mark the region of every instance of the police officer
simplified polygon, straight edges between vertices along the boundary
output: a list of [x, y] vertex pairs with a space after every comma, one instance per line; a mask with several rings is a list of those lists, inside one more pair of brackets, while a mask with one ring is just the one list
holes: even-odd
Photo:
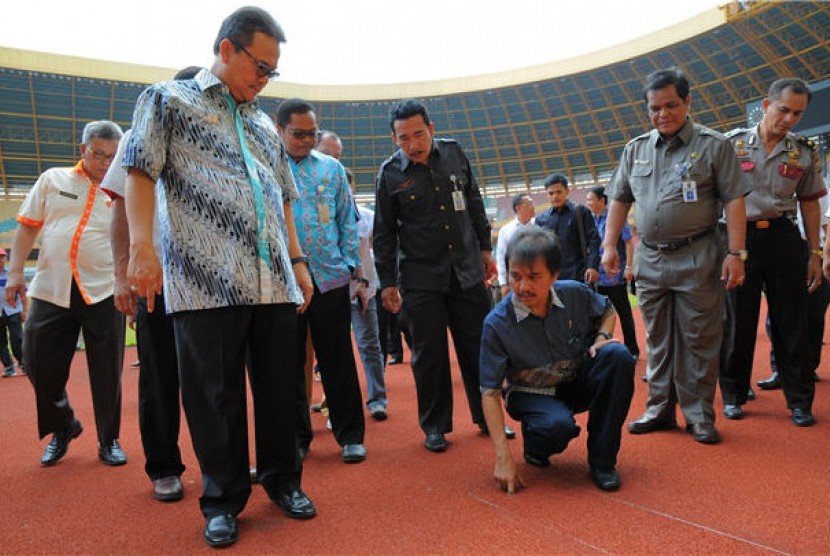
[[393, 314], [402, 311], [411, 335], [412, 365], [415, 377], [420, 425], [426, 436], [425, 447], [430, 451], [441, 452], [447, 449], [445, 434], [452, 430], [452, 389], [446, 327], [451, 330], [471, 415], [483, 432], [487, 432], [481, 404], [478, 361], [483, 320], [490, 308], [490, 300], [484, 284], [485, 274], [493, 271], [490, 229], [482, 200], [467, 158], [455, 140], [433, 139], [434, 127], [423, 104], [410, 98], [393, 107], [390, 118], [393, 139], [400, 149], [383, 163], [378, 174], [374, 228], [374, 251], [384, 307]]
[[[757, 330], [761, 291], [765, 293], [771, 322], [772, 342], [788, 407], [797, 426], [810, 426], [815, 423], [811, 410], [815, 390], [811, 371], [804, 358], [807, 348], [806, 310], [807, 292], [815, 291], [821, 283], [821, 251], [819, 247], [820, 197], [826, 195], [815, 145], [807, 139], [790, 132], [806, 111], [812, 95], [806, 83], [798, 78], [785, 78], [773, 82], [762, 104], [764, 115], [760, 123], [752, 129], [736, 129], [728, 134], [752, 190], [746, 201], [747, 219], [747, 247], [751, 255], [746, 266], [746, 279], [742, 286], [730, 293], [735, 312], [734, 343], [725, 368], [721, 369], [720, 384], [725, 405], [723, 414], [730, 419], [741, 419], [750, 381]], [[805, 262], [804, 244], [795, 221], [796, 209], [800, 209], [810, 258]]]
[[[627, 143], [620, 164], [607, 189], [611, 201], [603, 244], [602, 264], [610, 275], [620, 272], [616, 244], [632, 203], [636, 201], [635, 216], [641, 240], [634, 253], [634, 270], [641, 310], [647, 330], [649, 393], [645, 414], [629, 424], [629, 432], [637, 434], [676, 427], [675, 404], [679, 402], [688, 430], [697, 442], [716, 443], [721, 439], [714, 425], [713, 405], [722, 332], [722, 281], [731, 289], [743, 280], [745, 218], [744, 197], [749, 191], [726, 137], [690, 121], [688, 114], [691, 98], [687, 78], [675, 68], [649, 74], [644, 88], [649, 116], [655, 129]], [[729, 254], [724, 258], [720, 240], [715, 230], [722, 202], [726, 212]]]

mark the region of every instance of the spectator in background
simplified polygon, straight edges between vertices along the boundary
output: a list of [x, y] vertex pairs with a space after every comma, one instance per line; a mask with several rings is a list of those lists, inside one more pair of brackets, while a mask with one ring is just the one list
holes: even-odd
[[[17, 361], [17, 367], [24, 376], [26, 373], [22, 345], [22, 322], [25, 321], [28, 310], [28, 300], [26, 296], [18, 294], [12, 303], [7, 303], [4, 290], [7, 281], [8, 273], [5, 267], [7, 255], [6, 249], [0, 249], [0, 356], [4, 369], [2, 373], [2, 378], [15, 376], [15, 363], [12, 354]], [[11, 348], [11, 355], [9, 351], [9, 344]]]
[[100, 192], [99, 185], [115, 156], [123, 131], [111, 121], [93, 121], [84, 127], [80, 148], [81, 159], [73, 168], [53, 168], [43, 173], [28, 193], [18, 213], [18, 227], [14, 237], [11, 262], [5, 289], [6, 302], [12, 304], [26, 295], [23, 268], [37, 237], [41, 233], [37, 271], [31, 285], [31, 309], [27, 320], [24, 341], [27, 369], [36, 396], [39, 436], [53, 435], [40, 461], [43, 466], [55, 465], [66, 453], [70, 442], [84, 431], [69, 402], [66, 387], [79, 333], [83, 332], [99, 445], [99, 460], [108, 465], [124, 465], [128, 460], [118, 441], [121, 421], [121, 376], [124, 348], [125, 320], [113, 304], [113, 263], [109, 234], [112, 211], [108, 196]]
[[511, 205], [516, 217], [501, 228], [496, 246], [496, 264], [498, 272], [498, 281], [502, 297], [506, 296], [510, 289], [508, 280], [507, 267], [505, 258], [510, 241], [514, 234], [525, 227], [534, 225], [535, 221], [535, 207], [533, 199], [527, 194], [516, 194], [511, 199]]
[[[619, 259], [619, 264], [624, 270], [616, 275], [609, 275], [601, 265], [599, 269], [599, 278], [597, 284], [598, 293], [608, 296], [619, 316], [625, 344], [634, 359], [638, 359], [640, 353], [636, 337], [636, 332], [629, 297], [628, 299], [627, 284], [633, 277], [633, 260], [634, 242], [629, 225], [625, 222], [616, 246]], [[600, 238], [604, 236], [607, 217], [607, 198], [604, 187], [591, 187], [587, 193], [586, 204], [592, 214]], [[600, 256], [604, 248], [600, 246]]]

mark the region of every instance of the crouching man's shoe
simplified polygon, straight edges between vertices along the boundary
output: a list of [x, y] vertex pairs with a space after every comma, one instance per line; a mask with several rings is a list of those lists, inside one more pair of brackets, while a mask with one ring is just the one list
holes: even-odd
[[127, 463], [127, 456], [120, 446], [118, 440], [112, 440], [112, 441], [101, 443], [99, 446], [99, 458], [104, 464], [112, 466], [119, 466]]
[[81, 424], [78, 420], [75, 420], [64, 430], [54, 433], [43, 454], [41, 461], [42, 466], [50, 466], [56, 464], [59, 460], [63, 458], [67, 451], [69, 443], [80, 435], [83, 431]]
[[206, 523], [203, 536], [206, 543], [212, 547], [219, 548], [229, 546], [238, 540], [238, 530], [236, 517], [230, 514], [221, 514], [208, 517]]
[[591, 467], [590, 471], [590, 475], [595, 485], [599, 488], [606, 491], [615, 491], [620, 488], [621, 482], [620, 476], [614, 467], [606, 469], [597, 467]]

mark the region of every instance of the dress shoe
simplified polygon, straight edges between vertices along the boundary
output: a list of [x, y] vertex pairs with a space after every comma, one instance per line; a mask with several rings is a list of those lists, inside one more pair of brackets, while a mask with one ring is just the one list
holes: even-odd
[[723, 411], [724, 417], [734, 420], [738, 420], [743, 418], [743, 412], [741, 406], [736, 404], [725, 404]]
[[78, 420], [74, 420], [67, 428], [62, 431], [55, 433], [45, 449], [40, 463], [45, 466], [50, 466], [55, 464], [66, 454], [70, 441], [78, 437], [83, 431], [81, 424]]
[[615, 491], [619, 489], [621, 484], [620, 474], [613, 467], [608, 469], [596, 467], [590, 467], [590, 475], [595, 485], [599, 488], [606, 491]]
[[781, 385], [780, 376], [778, 372], [773, 372], [770, 377], [764, 380], [756, 382], [758, 386], [763, 390], [771, 390], [780, 389]]
[[[504, 428], [505, 435], [507, 439], [512, 439], [516, 438], [516, 433], [514, 429], [507, 425], [505, 425]], [[479, 428], [482, 434], [489, 436], [489, 430], [486, 424], [482, 423], [483, 424], [479, 424]]]
[[692, 424], [687, 424], [686, 429], [692, 436], [695, 441], [706, 444], [714, 444], [720, 442], [721, 439], [719, 434], [712, 423], [699, 422]]
[[809, 409], [796, 408], [792, 410], [792, 415], [791, 419], [794, 424], [801, 427], [806, 427], [811, 426], [815, 424], [815, 419], [813, 415]]
[[308, 519], [313, 518], [316, 514], [316, 509], [310, 499], [301, 489], [297, 488], [278, 493], [272, 500], [280, 507], [288, 517], [299, 519]]
[[750, 386], [747, 392], [747, 400], [751, 401], [756, 399], [756, 395], [754, 391]]
[[127, 463], [127, 456], [120, 446], [118, 440], [113, 440], [99, 445], [99, 458], [104, 464], [112, 466], [119, 466]]
[[530, 454], [525, 451], [524, 456], [525, 462], [530, 465], [541, 468], [546, 468], [551, 466], [549, 458], [541, 458]]
[[2, 376], [3, 378], [16, 376], [15, 375], [15, 368], [14, 364], [12, 364], [4, 369]]
[[391, 365], [401, 364], [403, 361], [403, 357], [400, 355], [394, 355], [389, 357], [388, 364]]
[[342, 460], [347, 463], [357, 463], [365, 460], [367, 452], [364, 445], [359, 443], [357, 444], [347, 444], [343, 446], [342, 453]]
[[369, 410], [371, 417], [376, 420], [381, 421], [386, 420], [388, 416], [386, 409], [382, 405], [378, 405], [373, 407]]
[[230, 514], [221, 514], [208, 517], [206, 523], [203, 536], [206, 543], [212, 547], [219, 548], [229, 546], [238, 540], [238, 530], [236, 517]]
[[183, 499], [183, 488], [181, 480], [178, 476], [173, 475], [153, 480], [153, 492], [152, 497], [156, 500], [166, 502], [177, 501]]
[[427, 434], [425, 440], [424, 445], [429, 451], [436, 452], [443, 452], [447, 450], [448, 444], [445, 437], [443, 433], [435, 433], [433, 434]]
[[673, 419], [669, 420], [661, 419], [653, 419], [645, 417], [640, 417], [642, 418], [630, 422], [628, 425], [629, 432], [633, 434], [643, 434], [661, 430], [671, 430], [677, 426], [677, 422]]

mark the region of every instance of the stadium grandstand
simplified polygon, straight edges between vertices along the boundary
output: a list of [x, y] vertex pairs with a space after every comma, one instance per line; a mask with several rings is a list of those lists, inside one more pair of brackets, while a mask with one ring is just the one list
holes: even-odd
[[[722, 132], [745, 123], [773, 79], [791, 74], [809, 81], [815, 93], [811, 108], [798, 129], [818, 141], [825, 161], [830, 130], [830, 2], [741, 1], [726, 4], [648, 36], [573, 59], [471, 78], [392, 85], [316, 86], [273, 81], [260, 97], [263, 108], [273, 115], [281, 98], [302, 97], [315, 103], [321, 127], [337, 131], [344, 143], [343, 163], [357, 172], [359, 201], [372, 202], [375, 175], [381, 162], [394, 151], [387, 117], [390, 106], [399, 98], [414, 97], [424, 100], [436, 125], [437, 135], [456, 138], [467, 151], [494, 222], [509, 216], [508, 195], [522, 191], [541, 194], [543, 177], [552, 172], [564, 172], [578, 188], [608, 181], [625, 142], [649, 129], [640, 87], [646, 75], [656, 69], [675, 65], [687, 73], [693, 86], [692, 114], [695, 120]], [[42, 172], [51, 167], [74, 164], [81, 127], [89, 120], [106, 118], [129, 128], [135, 99], [148, 84], [170, 78], [176, 70], [0, 48], [0, 174], [4, 195], [0, 210], [0, 243], [8, 245], [15, 225], [14, 216], [24, 194]]]

